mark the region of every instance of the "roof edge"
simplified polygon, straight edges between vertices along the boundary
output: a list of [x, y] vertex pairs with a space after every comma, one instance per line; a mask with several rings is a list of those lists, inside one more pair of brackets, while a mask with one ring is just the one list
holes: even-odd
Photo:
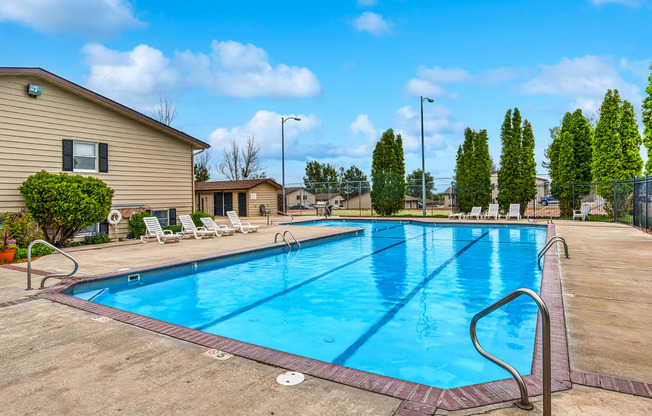
[[0, 74], [11, 75], [31, 75], [43, 77], [51, 80], [64, 86], [75, 90], [80, 93], [102, 102], [118, 110], [128, 114], [146, 123], [163, 130], [181, 139], [191, 142], [204, 149], [210, 148], [210, 145], [183, 132], [162, 123], [146, 115], [84, 87], [39, 67], [0, 67]]

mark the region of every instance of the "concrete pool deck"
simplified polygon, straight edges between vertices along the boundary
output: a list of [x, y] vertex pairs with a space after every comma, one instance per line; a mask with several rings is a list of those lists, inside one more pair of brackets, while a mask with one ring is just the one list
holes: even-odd
[[[238, 357], [222, 362], [201, 355], [205, 348], [114, 321], [103, 323], [91, 321], [92, 314], [43, 300], [0, 308], [0, 346], [10, 353], [0, 358], [0, 367], [3, 371], [2, 389], [11, 393], [0, 396], [0, 405], [14, 413], [42, 412], [53, 413], [71, 413], [71, 408], [101, 410], [94, 413], [148, 414], [150, 408], [158, 413], [197, 413], [224, 407], [226, 414], [335, 414], [424, 415], [424, 411], [402, 407], [400, 400], [313, 377], [295, 388], [278, 386], [274, 379], [281, 369]], [[650, 345], [649, 317], [652, 304], [652, 287], [645, 271], [652, 270], [652, 236], [624, 225], [556, 221], [558, 234], [566, 238], [569, 244], [571, 259], [561, 259], [564, 294], [566, 311], [572, 370], [584, 375], [580, 383], [591, 385], [592, 379], [585, 375], [595, 374], [651, 383], [652, 360], [643, 345]], [[188, 240], [178, 244], [116, 244], [100, 249], [79, 248], [72, 250], [80, 262], [80, 277], [197, 258], [270, 244], [278, 230], [291, 229], [300, 240], [336, 230], [290, 226], [263, 227], [258, 233], [198, 241]], [[589, 409], [598, 402], [594, 410], [605, 412], [584, 414], [652, 414], [652, 400], [630, 395], [575, 385], [571, 391], [553, 394], [553, 413], [558, 414], [580, 414], [576, 409]], [[0, 303], [25, 297], [25, 273], [18, 267], [0, 268]], [[181, 388], [176, 384], [184, 377], [216, 363], [227, 369], [196, 378], [203, 389]], [[52, 255], [34, 262], [34, 270], [68, 271], [70, 266], [64, 256]], [[513, 415], [529, 413], [513, 409], [475, 408], [459, 414], [483, 413]], [[224, 393], [207, 399], [213, 407], [204, 407], [196, 394], [211, 386]], [[139, 360], [124, 358], [127, 345], [136, 350], [151, 346]], [[113, 370], [106, 383], [95, 367]], [[108, 405], [111, 400], [125, 404], [121, 411]], [[41, 402], [34, 398], [45, 394], [51, 399]], [[635, 297], [629, 290], [632, 281], [636, 283]], [[195, 351], [186, 358], [177, 358], [189, 350]], [[163, 348], [166, 352], [158, 359], [157, 348]], [[85, 347], [96, 352], [96, 356], [86, 354]], [[110, 337], [105, 334], [106, 328], [113, 328]], [[40, 355], [29, 355], [37, 348]], [[108, 399], [99, 392], [108, 391]], [[125, 362], [112, 358], [120, 355]], [[70, 363], [69, 357], [81, 358]], [[232, 385], [224, 388], [227, 378]], [[441, 218], [429, 221], [448, 222]]]

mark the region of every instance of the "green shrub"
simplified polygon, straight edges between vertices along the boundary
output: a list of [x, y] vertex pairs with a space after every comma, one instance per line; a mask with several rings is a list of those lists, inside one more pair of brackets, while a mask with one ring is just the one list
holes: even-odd
[[201, 218], [206, 217], [214, 218], [215, 217], [209, 215], [202, 211], [198, 211], [191, 214], [191, 217], [196, 227], [204, 226], [203, 225], [202, 221], [201, 223]]
[[58, 174], [52, 174], [45, 171], [41, 171], [28, 177], [18, 189], [24, 198], [28, 210], [43, 229], [45, 239], [59, 248], [72, 238], [83, 228], [104, 220], [110, 211], [114, 191], [101, 180], [97, 178], [78, 175]]
[[4, 213], [0, 219], [4, 227], [6, 227], [9, 231], [19, 247], [26, 248], [32, 241], [43, 238], [43, 233], [38, 224], [29, 213]]
[[90, 236], [85, 237], [84, 242], [85, 244], [89, 245], [98, 244], [102, 244], [107, 243], [111, 241], [110, 237], [106, 234], [100, 234], [96, 235]]
[[174, 233], [180, 233], [182, 230], [182, 226], [180, 225], [170, 225], [168, 226], [163, 226], [162, 229], [165, 230], [169, 230], [173, 232]]
[[147, 212], [138, 212], [130, 215], [128, 222], [129, 228], [129, 237], [132, 238], [137, 239], [146, 233], [146, 228], [143, 219], [145, 217], [152, 217], [153, 215]]
[[[32, 247], [32, 258], [36, 257], [40, 257], [51, 254], [53, 251], [51, 248], [41, 244], [38, 244]], [[19, 248], [15, 251], [14, 260], [15, 261], [23, 260], [27, 258], [27, 248], [21, 247], [23, 248]]]

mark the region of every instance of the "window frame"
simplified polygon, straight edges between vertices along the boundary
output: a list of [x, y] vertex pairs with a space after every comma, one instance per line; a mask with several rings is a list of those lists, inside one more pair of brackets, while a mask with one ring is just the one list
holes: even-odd
[[[99, 173], [99, 142], [86, 141], [80, 140], [73, 140], [72, 153], [73, 172], [82, 172]], [[77, 143], [93, 144], [95, 148], [95, 154], [94, 158], [95, 162], [95, 169], [80, 169], [75, 167], [75, 156], [76, 158], [75, 149], [75, 144]], [[90, 158], [90, 156], [78, 156], [81, 157]]]
[[[157, 218], [161, 226], [162, 227], [169, 226], [170, 224], [170, 209], [154, 209], [149, 212], [153, 215], [153, 216]], [[156, 216], [155, 212], [166, 212], [166, 224], [161, 223], [161, 219], [160, 218]]]
[[[79, 237], [83, 237], [99, 235], [100, 231], [99, 222], [92, 225], [94, 227], [94, 231], [90, 232], [81, 232], [81, 231], [75, 236]], [[85, 227], [85, 228], [89, 228], [90, 226], [89, 227]]]

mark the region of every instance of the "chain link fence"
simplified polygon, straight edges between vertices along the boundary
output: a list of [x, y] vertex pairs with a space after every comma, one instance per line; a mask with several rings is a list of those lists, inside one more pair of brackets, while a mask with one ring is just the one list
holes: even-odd
[[[582, 219], [592, 221], [616, 221], [636, 226], [643, 229], [652, 230], [652, 176], [628, 180], [596, 183], [575, 182], [562, 184], [552, 184], [546, 179], [538, 178], [532, 194], [533, 198], [526, 201], [510, 201], [510, 203], [520, 203], [522, 207], [523, 217], [532, 221], [549, 218], [558, 219]], [[286, 210], [293, 215], [314, 215], [323, 213], [319, 208], [327, 206], [333, 215], [348, 216], [376, 216], [371, 201], [371, 183], [367, 181], [288, 183], [285, 190]], [[490, 186], [467, 186], [463, 188], [456, 187], [452, 178], [435, 178], [431, 188], [427, 193], [425, 203], [427, 216], [446, 217], [452, 212], [460, 212], [459, 198], [470, 193], [476, 194], [480, 193], [493, 204], [498, 203], [500, 190], [493, 175]], [[423, 202], [421, 184], [407, 184], [404, 209], [393, 215], [397, 216], [422, 216]], [[282, 192], [279, 192], [279, 211], [283, 206]], [[503, 213], [508, 207], [501, 207]]]

